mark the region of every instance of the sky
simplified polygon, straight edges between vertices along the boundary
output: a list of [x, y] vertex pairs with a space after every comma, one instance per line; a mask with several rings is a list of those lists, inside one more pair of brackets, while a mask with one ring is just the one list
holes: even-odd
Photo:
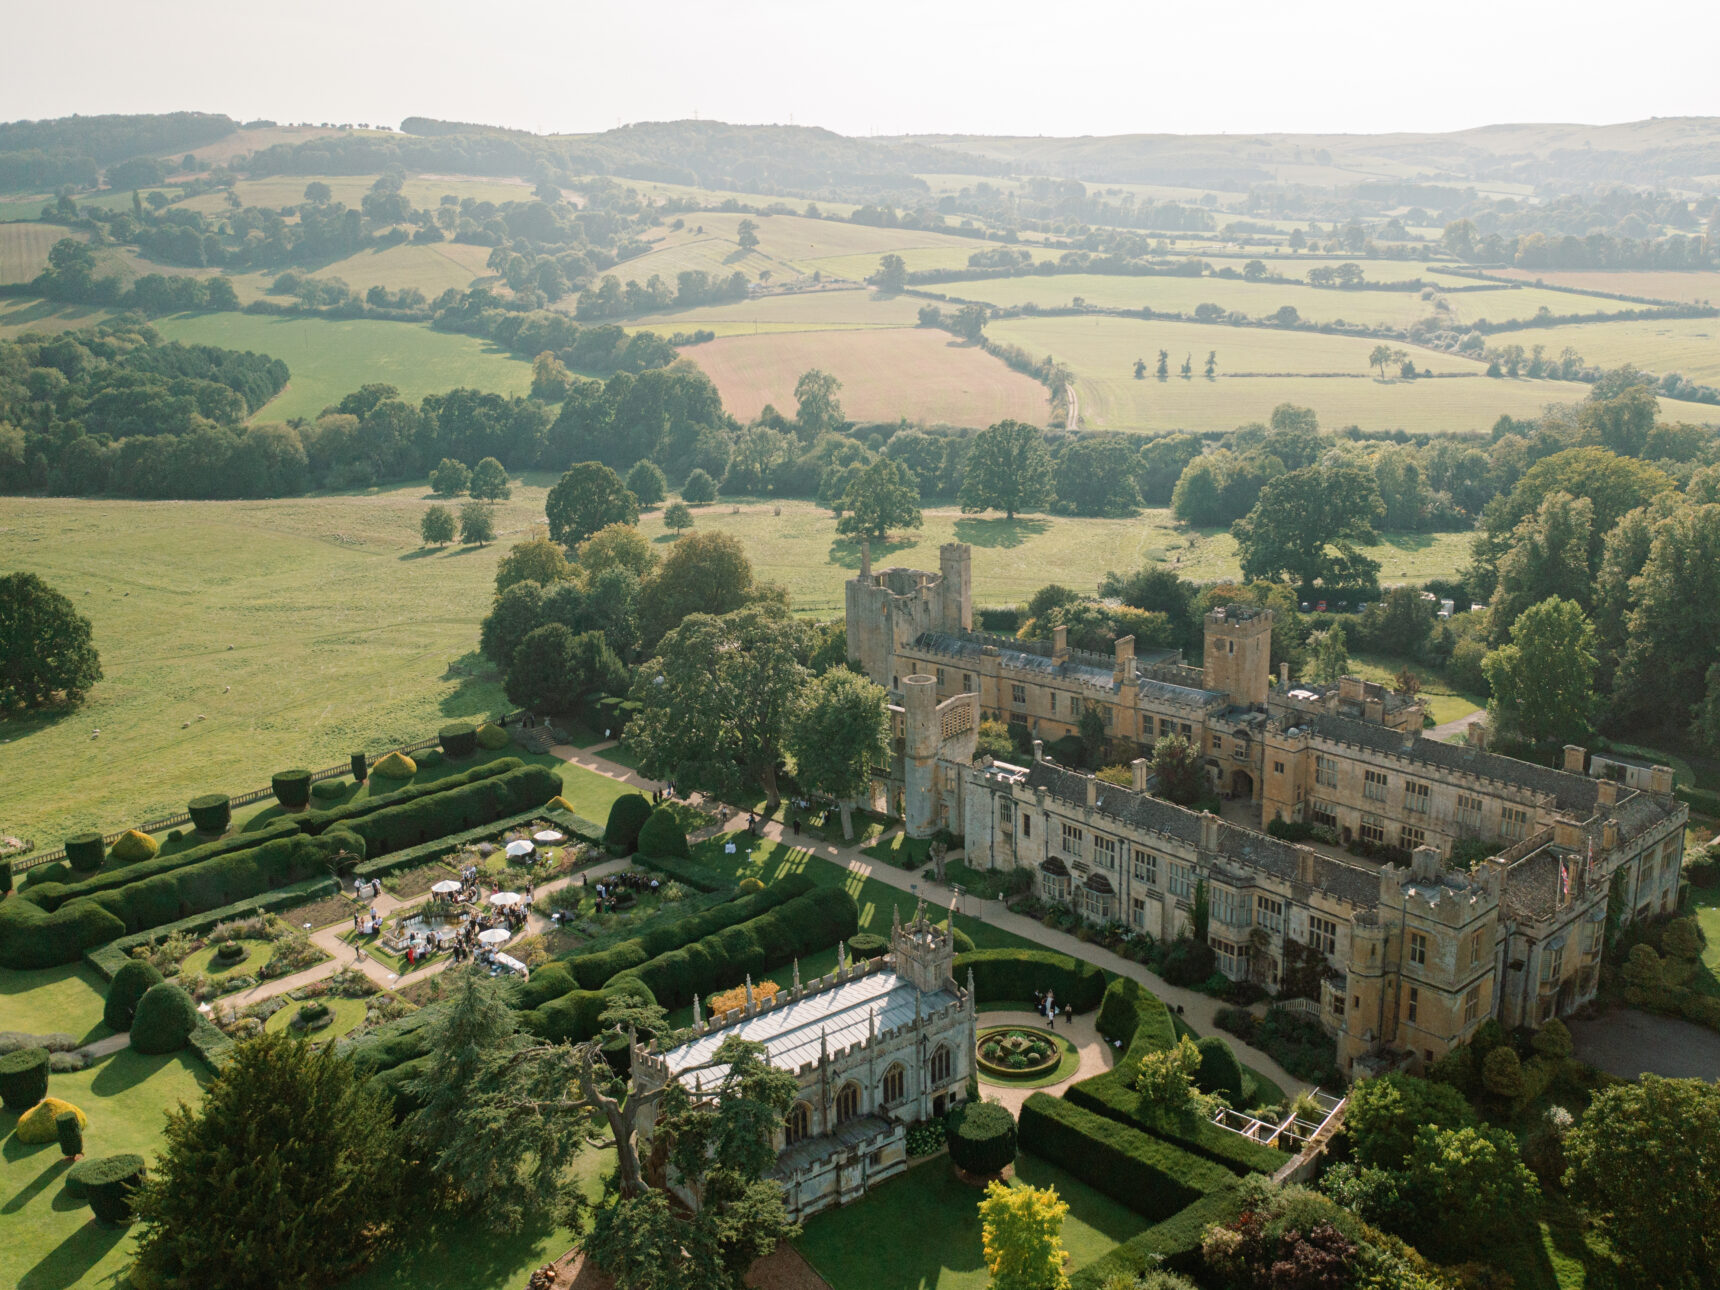
[[395, 125], [415, 114], [549, 132], [592, 132], [625, 122], [698, 116], [737, 122], [814, 124], [852, 135], [920, 133], [1048, 134], [1443, 131], [1517, 120], [1607, 123], [1663, 116], [1720, 114], [1711, 61], [1720, 40], [1720, 5], [1711, 0], [1634, 0], [1630, 3], [1450, 0], [1441, 6], [1327, 3], [1068, 0], [1061, 4], [741, 0], [455, 4], [440, 0], [296, 0], [291, 5], [83, 0], [73, 8], [4, 0], [0, 24], [14, 53], [0, 82], [0, 120], [114, 112], [205, 110], [247, 119]]

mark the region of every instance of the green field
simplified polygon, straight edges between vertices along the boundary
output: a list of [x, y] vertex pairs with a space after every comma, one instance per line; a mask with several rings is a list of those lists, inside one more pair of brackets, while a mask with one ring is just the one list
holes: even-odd
[[419, 324], [369, 320], [339, 321], [314, 318], [280, 318], [231, 313], [201, 313], [156, 320], [155, 325], [166, 339], [262, 352], [286, 361], [292, 374], [289, 385], [253, 419], [264, 422], [284, 421], [296, 416], [311, 418], [363, 384], [381, 382], [395, 385], [409, 402], [463, 385], [511, 395], [530, 391], [531, 365], [475, 338], [438, 332]]
[[29, 282], [47, 268], [49, 251], [57, 241], [69, 237], [84, 241], [84, 235], [53, 224], [23, 222], [0, 224], [0, 284], [13, 284]]
[[[243, 206], [257, 206], [275, 210], [303, 203], [305, 187], [314, 181], [328, 184], [333, 200], [349, 206], [358, 206], [378, 176], [286, 175], [240, 180], [233, 186]], [[417, 208], [435, 208], [444, 194], [497, 202], [531, 200], [531, 184], [473, 177], [449, 176], [433, 177], [409, 176], [402, 185], [402, 193]], [[177, 207], [216, 216], [229, 210], [224, 191], [214, 191], [176, 203]]]
[[769, 295], [738, 302], [641, 317], [634, 326], [663, 333], [709, 328], [721, 336], [791, 331], [814, 331], [916, 326], [920, 301], [908, 296], [887, 296], [865, 289], [850, 287]]
[[[1583, 324], [1522, 332], [1519, 341], [1527, 349], [1534, 345], [1544, 345], [1548, 354], [1556, 356], [1568, 345], [1588, 362], [1608, 369], [1629, 363], [1653, 373], [1679, 372], [1692, 381], [1711, 384], [1720, 382], [1720, 318], [1700, 318]], [[1720, 411], [1710, 410], [1709, 419], [1720, 417]]]

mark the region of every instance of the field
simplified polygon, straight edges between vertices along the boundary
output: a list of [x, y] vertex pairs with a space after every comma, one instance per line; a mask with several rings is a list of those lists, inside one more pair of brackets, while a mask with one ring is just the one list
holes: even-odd
[[337, 321], [314, 318], [282, 318], [229, 313], [201, 313], [156, 320], [155, 325], [165, 339], [262, 352], [286, 361], [292, 374], [288, 386], [253, 419], [271, 423], [299, 416], [310, 418], [365, 383], [383, 382], [395, 385], [409, 402], [463, 385], [510, 395], [527, 393], [531, 382], [531, 366], [475, 338], [438, 332], [419, 324], [366, 320]]
[[[243, 205], [277, 209], [302, 204], [306, 187], [315, 181], [329, 186], [332, 200], [356, 207], [375, 182], [377, 175], [349, 176], [327, 175], [282, 175], [240, 180], [233, 187]], [[487, 178], [409, 175], [402, 185], [402, 192], [415, 207], [435, 208], [444, 194], [497, 202], [531, 199], [532, 184]], [[184, 200], [176, 205], [213, 216], [229, 210], [224, 192], [217, 191]]]
[[[1652, 373], [1678, 372], [1695, 382], [1720, 383], [1720, 319], [1704, 318], [1582, 324], [1522, 333], [1521, 344], [1543, 344], [1548, 354], [1556, 355], [1569, 345], [1588, 362], [1609, 369], [1629, 363]], [[1720, 415], [1711, 411], [1710, 418]]]
[[844, 383], [840, 396], [846, 415], [857, 420], [893, 420], [903, 416], [913, 420], [981, 427], [1009, 417], [1043, 425], [1048, 413], [1048, 392], [1035, 381], [1008, 368], [999, 360], [942, 332], [920, 328], [858, 331], [822, 331], [753, 336], [732, 336], [686, 349], [685, 355], [701, 366], [720, 389], [726, 410], [743, 421], [752, 419], [768, 402], [781, 410], [793, 410], [795, 383], [804, 372], [815, 367], [834, 374]]
[[48, 334], [96, 325], [113, 316], [116, 311], [100, 306], [58, 304], [34, 298], [19, 299], [0, 299], [0, 340], [12, 340], [21, 335], [33, 332]]
[[824, 290], [768, 295], [728, 304], [707, 306], [672, 313], [644, 315], [630, 326], [662, 333], [708, 329], [720, 336], [880, 328], [915, 328], [920, 301], [904, 295], [881, 295], [868, 289], [843, 287]]
[[36, 277], [47, 267], [49, 252], [55, 243], [67, 237], [83, 240], [84, 235], [53, 224], [31, 223], [0, 223], [0, 284], [27, 283]]
[[[1720, 300], [1720, 273], [1709, 271], [1560, 271], [1517, 269], [1490, 270], [1490, 276], [1530, 282], [1538, 282], [1579, 290], [1613, 293], [1672, 302], [1712, 304]], [[1618, 308], [1630, 307], [1621, 303]]]

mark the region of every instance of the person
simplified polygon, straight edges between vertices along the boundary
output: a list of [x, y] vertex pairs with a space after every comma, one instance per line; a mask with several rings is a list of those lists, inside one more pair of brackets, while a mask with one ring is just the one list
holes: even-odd
[[797, 814], [792, 821], [792, 826], [793, 832], [796, 837], [800, 836], [801, 830], [801, 821]]

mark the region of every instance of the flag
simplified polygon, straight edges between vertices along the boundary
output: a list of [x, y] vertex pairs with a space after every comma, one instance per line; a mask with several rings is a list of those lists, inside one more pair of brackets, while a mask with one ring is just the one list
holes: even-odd
[[1566, 864], [1562, 859], [1559, 868], [1560, 894], [1562, 900], [1569, 899], [1569, 872]]

